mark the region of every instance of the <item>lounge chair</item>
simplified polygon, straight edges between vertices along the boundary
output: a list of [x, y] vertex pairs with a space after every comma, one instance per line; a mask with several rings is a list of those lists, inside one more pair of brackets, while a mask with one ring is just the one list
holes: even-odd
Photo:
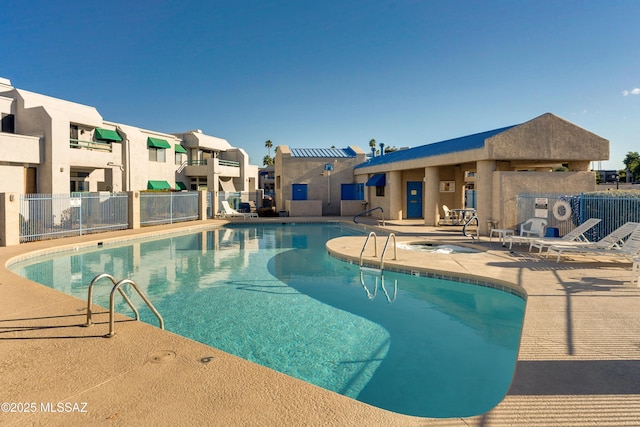
[[541, 238], [544, 236], [545, 228], [547, 224], [547, 220], [542, 218], [530, 218], [521, 225], [519, 235], [509, 235], [505, 237], [505, 241], [509, 241], [509, 249], [511, 249], [514, 242], [517, 243], [525, 243], [529, 242], [531, 238]]
[[220, 215], [224, 218], [229, 218], [240, 217], [244, 219], [251, 218], [258, 218], [257, 213], [253, 212], [247, 213], [243, 213], [231, 208], [228, 201], [223, 201], [221, 202], [223, 209]]
[[555, 244], [562, 244], [566, 242], [579, 241], [588, 242], [588, 240], [584, 234], [591, 229], [602, 220], [598, 218], [590, 218], [563, 236], [558, 238], [545, 238], [541, 239], [535, 238], [530, 238], [530, 244], [529, 251], [531, 251], [533, 247], [539, 248], [539, 253], [540, 255], [543, 249]]
[[631, 259], [640, 252], [640, 224], [635, 222], [627, 222], [599, 241], [586, 243], [582, 242], [567, 242], [561, 245], [550, 245], [547, 252], [547, 258], [552, 252], [557, 252], [557, 262], [559, 262], [560, 258], [563, 253], [606, 255], [620, 256], [626, 258]]

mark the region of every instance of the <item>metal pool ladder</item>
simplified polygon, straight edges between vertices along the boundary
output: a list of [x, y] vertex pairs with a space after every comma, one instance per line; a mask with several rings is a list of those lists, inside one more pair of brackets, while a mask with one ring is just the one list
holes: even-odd
[[[394, 260], [397, 260], [397, 246], [396, 237], [394, 233], [390, 233], [388, 236], [380, 256], [380, 263], [378, 269], [381, 273], [384, 268], [384, 257], [390, 240], [393, 238], [394, 250]], [[369, 240], [373, 235], [374, 249], [374, 258], [377, 257], [377, 238], [376, 234], [372, 230], [367, 237], [361, 251], [359, 261], [360, 269], [367, 268], [363, 266], [363, 255], [369, 241]]]
[[124, 279], [117, 282], [111, 274], [103, 273], [94, 277], [90, 284], [88, 289], [87, 308], [87, 321], [85, 326], [92, 326], [92, 302], [93, 288], [96, 283], [103, 278], [107, 278], [111, 281], [113, 286], [110, 295], [109, 320], [109, 332], [108, 337], [113, 337], [115, 334], [115, 294], [117, 290], [133, 311], [135, 315], [135, 320], [139, 320], [139, 312], [122, 288], [123, 284], [130, 284], [159, 320], [160, 328], [164, 330], [164, 321], [158, 311], [134, 281], [129, 279]]

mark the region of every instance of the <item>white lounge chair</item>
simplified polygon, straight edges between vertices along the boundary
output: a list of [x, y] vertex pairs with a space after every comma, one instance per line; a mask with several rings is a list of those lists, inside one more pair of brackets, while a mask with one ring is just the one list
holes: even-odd
[[220, 215], [224, 218], [229, 218], [240, 217], [244, 219], [251, 218], [258, 218], [258, 214], [254, 212], [248, 213], [243, 213], [231, 208], [228, 201], [223, 201], [221, 202], [223, 209]]
[[517, 243], [524, 243], [529, 242], [532, 237], [537, 238], [541, 238], [544, 236], [545, 228], [547, 224], [547, 220], [543, 218], [530, 218], [521, 225], [519, 235], [509, 235], [505, 237], [505, 241], [509, 241], [509, 249], [511, 249], [514, 242]]
[[559, 262], [562, 254], [564, 253], [606, 255], [620, 256], [626, 258], [631, 259], [640, 253], [640, 224], [633, 222], [627, 222], [599, 241], [586, 243], [580, 242], [568, 242], [561, 245], [552, 245], [548, 248], [547, 257], [552, 253], [557, 253], [557, 262]]
[[453, 225], [454, 223], [454, 216], [450, 209], [447, 205], [442, 205], [442, 208], [444, 212], [444, 218], [440, 220], [440, 224], [443, 225], [443, 224], [448, 225]]
[[539, 253], [540, 255], [543, 249], [555, 244], [562, 244], [566, 242], [579, 241], [584, 242], [588, 242], [585, 233], [591, 229], [602, 220], [598, 218], [590, 218], [563, 236], [558, 238], [545, 238], [541, 239], [535, 238], [530, 238], [530, 244], [529, 251], [531, 251], [533, 247], [539, 248]]

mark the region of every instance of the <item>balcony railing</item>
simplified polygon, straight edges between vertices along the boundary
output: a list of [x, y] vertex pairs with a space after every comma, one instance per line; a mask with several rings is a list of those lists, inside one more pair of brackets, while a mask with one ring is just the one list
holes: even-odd
[[79, 140], [77, 139], [70, 139], [70, 148], [93, 150], [112, 152], [112, 148], [111, 143], [100, 142]]
[[[220, 166], [239, 167], [240, 167], [240, 163], [235, 161], [223, 160], [219, 160], [218, 163]], [[187, 166], [197, 166], [206, 165], [208, 159], [204, 159], [202, 160], [191, 160], [187, 162]]]

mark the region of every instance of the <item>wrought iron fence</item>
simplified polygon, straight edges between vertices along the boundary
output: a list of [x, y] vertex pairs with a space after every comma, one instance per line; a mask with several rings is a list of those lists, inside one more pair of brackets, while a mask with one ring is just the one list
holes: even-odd
[[199, 213], [198, 209], [199, 201], [199, 192], [140, 192], [140, 225], [152, 225], [181, 222], [199, 219]]
[[128, 197], [126, 193], [73, 193], [69, 194], [28, 194], [20, 195], [20, 243], [25, 242], [55, 238], [68, 237], [104, 231], [123, 229], [128, 228]]
[[[558, 228], [560, 235], [564, 235], [576, 226], [591, 218], [601, 218], [601, 222], [589, 232], [587, 236], [590, 240], [595, 241], [608, 234], [626, 222], [640, 222], [640, 191], [623, 192], [619, 191], [570, 194], [536, 194], [528, 193], [519, 195], [517, 202], [519, 224], [531, 217], [535, 216], [536, 202], [542, 199], [547, 201], [547, 213], [548, 227]], [[563, 206], [570, 206], [569, 210], [563, 210]], [[568, 212], [568, 219], [563, 219]]]

